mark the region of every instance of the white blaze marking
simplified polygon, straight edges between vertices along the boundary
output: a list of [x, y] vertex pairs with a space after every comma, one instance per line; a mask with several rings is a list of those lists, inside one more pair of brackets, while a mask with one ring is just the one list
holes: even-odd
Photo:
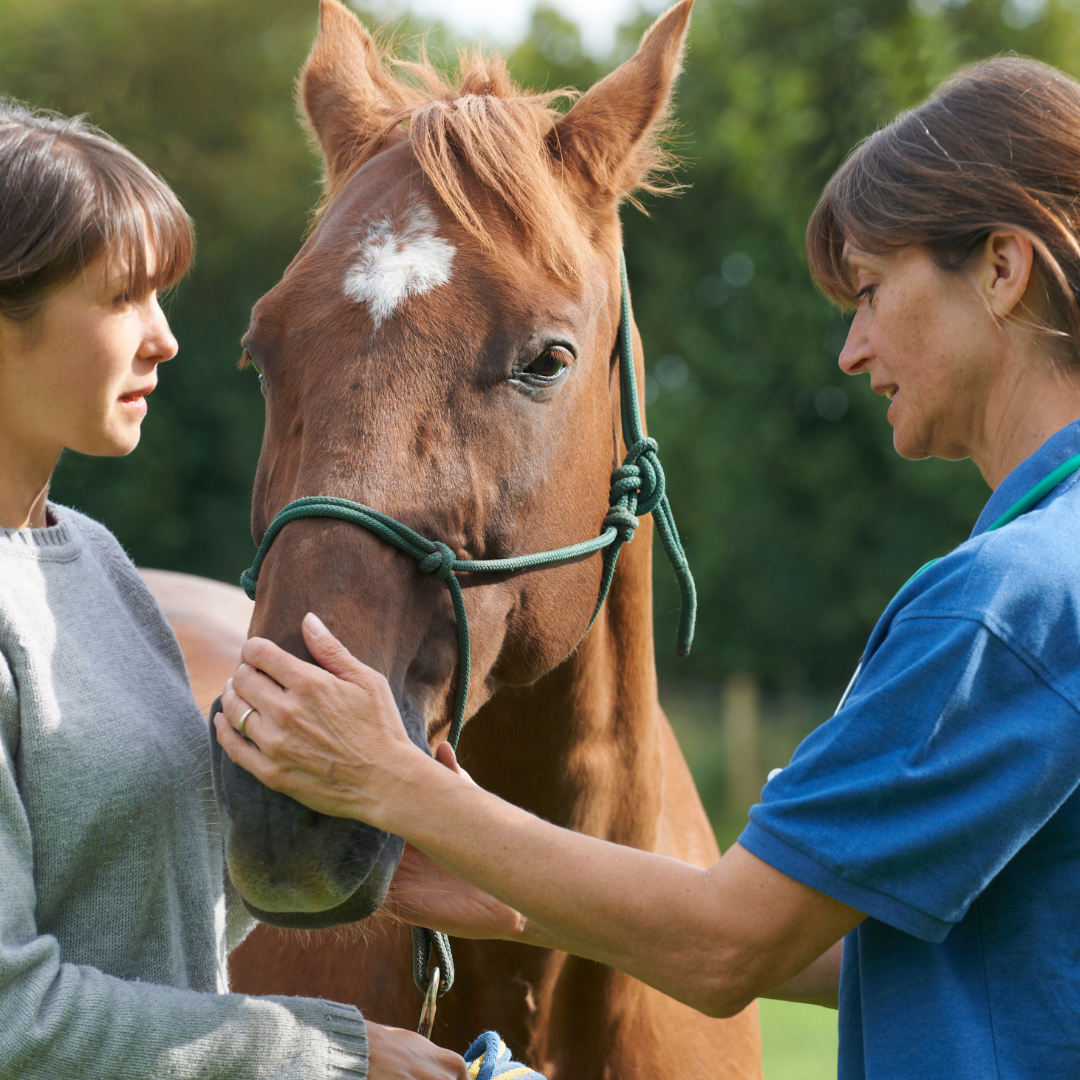
[[399, 222], [386, 218], [371, 224], [357, 247], [358, 258], [344, 279], [344, 291], [351, 299], [369, 304], [375, 329], [394, 314], [401, 303], [409, 296], [425, 293], [449, 281], [455, 246], [436, 235], [436, 219], [426, 206], [412, 208]]

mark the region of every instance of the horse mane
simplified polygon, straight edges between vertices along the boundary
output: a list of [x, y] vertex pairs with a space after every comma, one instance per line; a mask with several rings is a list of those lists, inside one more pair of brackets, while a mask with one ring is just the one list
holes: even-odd
[[[584, 193], [567, 181], [556, 125], [563, 114], [554, 103], [577, 100], [581, 92], [567, 87], [540, 93], [524, 89], [512, 78], [502, 56], [475, 48], [459, 48], [457, 70], [451, 75], [439, 70], [422, 47], [416, 61], [394, 56], [393, 43], [372, 43], [365, 67], [382, 99], [378, 128], [355, 151], [342, 174], [327, 179], [325, 197], [315, 213], [320, 214], [353, 173], [385, 147], [387, 139], [397, 130], [407, 130], [415, 158], [437, 194], [467, 232], [492, 252], [498, 249], [463, 181], [463, 170], [469, 169], [487, 195], [500, 202], [534, 254], [560, 280], [578, 278], [586, 238], [581, 213], [568, 213], [567, 202], [584, 211]], [[635, 191], [661, 193], [675, 186], [658, 182], [657, 173], [671, 168], [674, 160], [665, 149], [663, 128], [647, 134], [635, 154], [639, 169]], [[631, 191], [622, 195], [643, 210]]]

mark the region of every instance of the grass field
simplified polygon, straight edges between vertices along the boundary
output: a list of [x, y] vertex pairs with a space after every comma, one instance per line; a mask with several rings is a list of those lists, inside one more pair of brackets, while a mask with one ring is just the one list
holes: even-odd
[[[721, 847], [727, 851], [747, 822], [746, 810], [727, 788], [727, 755], [720, 713], [720, 688], [713, 686], [662, 685], [660, 697], [684, 752]], [[763, 1048], [765, 1080], [835, 1080], [837, 1069], [837, 1012], [825, 1008], [763, 999], [759, 1003]], [[800, 740], [831, 712], [831, 703], [812, 700], [764, 701], [758, 738], [758, 775], [750, 787], [762, 784], [769, 768], [785, 765]]]
[[829, 1009], [781, 1001], [759, 1000], [759, 1007], [762, 1036], [765, 1080], [835, 1080], [837, 1073], [837, 1013]]

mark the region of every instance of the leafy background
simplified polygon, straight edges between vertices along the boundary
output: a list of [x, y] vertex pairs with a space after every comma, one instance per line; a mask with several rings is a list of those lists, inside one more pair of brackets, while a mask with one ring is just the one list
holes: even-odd
[[[806, 219], [826, 179], [858, 140], [924, 95], [964, 62], [1013, 49], [1080, 72], [1079, 0], [703, 0], [698, 0], [677, 110], [684, 193], [649, 201], [649, 216], [626, 211], [627, 255], [638, 320], [649, 357], [649, 420], [667, 468], [671, 498], [698, 581], [702, 608], [693, 656], [676, 663], [671, 646], [678, 600], [662, 559], [657, 570], [657, 650], [670, 704], [704, 792], [724, 839], [738, 826], [723, 811], [723, 748], [716, 749], [716, 689], [734, 673], [748, 673], [765, 689], [765, 718], [788, 734], [769, 743], [776, 754], [821, 717], [854, 665], [878, 612], [915, 567], [965, 538], [988, 492], [971, 463], [906, 462], [894, 454], [882, 403], [863, 380], [844, 379], [836, 364], [845, 324], [809, 281], [802, 244]], [[85, 112], [161, 172], [178, 192], [199, 226], [198, 264], [169, 304], [182, 355], [165, 369], [139, 451], [124, 461], [64, 456], [53, 493], [107, 522], [138, 562], [233, 581], [250, 559], [249, 496], [261, 436], [262, 402], [253, 376], [234, 365], [251, 305], [279, 276], [298, 245], [317, 194], [317, 165], [293, 116], [293, 79], [316, 29], [315, 0], [0, 0], [0, 92], [69, 113]], [[614, 56], [587, 57], [574, 23], [541, 6], [509, 60], [519, 79], [533, 86], [588, 85], [631, 52], [648, 19], [644, 14], [621, 29]], [[797, 1050], [789, 1073], [778, 1057], [769, 1067], [771, 1080], [811, 1077], [809, 1058]], [[449, 33], [428, 27], [430, 47], [453, 56]]]

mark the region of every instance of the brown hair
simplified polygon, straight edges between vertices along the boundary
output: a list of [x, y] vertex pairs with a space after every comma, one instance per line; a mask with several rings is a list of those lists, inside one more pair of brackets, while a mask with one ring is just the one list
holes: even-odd
[[[109, 252], [123, 278], [121, 288], [136, 295], [167, 288], [180, 280], [193, 258], [194, 238], [191, 220], [166, 182], [120, 144], [81, 117], [68, 118], [0, 98], [0, 314], [25, 322], [37, 313], [51, 288], [68, 282], [103, 252]], [[158, 256], [154, 276], [148, 274], [146, 254], [147, 240]]]
[[544, 262], [558, 274], [572, 277], [576, 269], [574, 255], [581, 243], [572, 220], [565, 210], [565, 188], [549, 163], [547, 139], [560, 115], [552, 106], [560, 98], [573, 100], [577, 93], [565, 89], [533, 95], [513, 82], [501, 57], [463, 50], [459, 51], [459, 76], [455, 83], [447, 82], [428, 61], [399, 65], [414, 75], [421, 93], [399, 113], [401, 122], [407, 124], [415, 157], [437, 193], [466, 230], [491, 249], [495, 246], [460, 177], [461, 162], [466, 163], [484, 187], [501, 201], [532, 242]]
[[1070, 341], [1074, 360], [1080, 351], [1080, 85], [1059, 70], [1028, 58], [998, 57], [966, 67], [940, 86], [929, 99], [862, 141], [829, 181], [809, 221], [806, 248], [812, 273], [827, 295], [841, 306], [852, 306], [856, 296], [842, 255], [845, 241], [864, 251], [881, 254], [906, 246], [924, 246], [944, 270], [962, 271], [992, 231], [1004, 228], [1022, 231], [1034, 245], [1036, 268], [1048, 301], [1049, 323], [1033, 320], [1045, 332]]

